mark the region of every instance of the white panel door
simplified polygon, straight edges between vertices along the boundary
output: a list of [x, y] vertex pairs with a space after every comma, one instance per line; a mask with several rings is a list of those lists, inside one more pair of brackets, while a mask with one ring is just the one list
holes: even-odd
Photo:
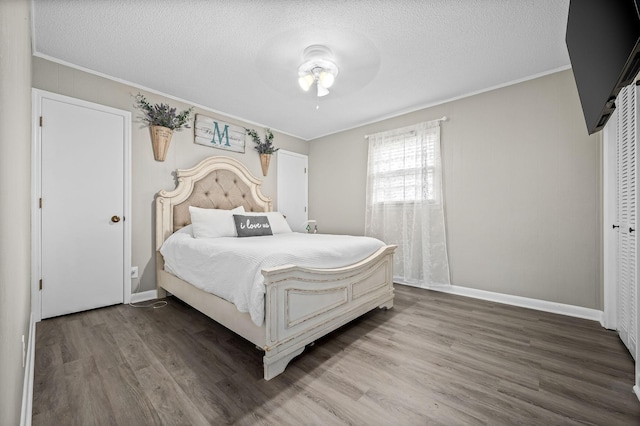
[[41, 301], [42, 319], [119, 303], [124, 301], [124, 174], [125, 120], [123, 116], [97, 109], [53, 99], [42, 98], [41, 105], [42, 124], [41, 131], [41, 274], [42, 282]]
[[277, 161], [277, 207], [280, 212], [284, 214], [289, 225], [294, 232], [306, 232], [306, 222], [308, 218], [308, 157], [305, 155], [287, 151], [279, 150]]
[[637, 116], [637, 106], [636, 85], [625, 87], [620, 93], [617, 100], [618, 107], [617, 116], [617, 188], [617, 198], [616, 221], [614, 227], [617, 231], [617, 329], [620, 337], [635, 359], [636, 354], [637, 332], [636, 321], [637, 309], [636, 304], [637, 282], [636, 226], [637, 172], [636, 164], [637, 158]]

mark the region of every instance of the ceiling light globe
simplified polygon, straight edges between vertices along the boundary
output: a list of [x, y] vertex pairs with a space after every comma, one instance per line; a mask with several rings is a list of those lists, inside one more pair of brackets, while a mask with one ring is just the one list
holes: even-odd
[[318, 81], [317, 86], [317, 95], [318, 97], [322, 97], [327, 95], [329, 94], [329, 90], [325, 87], [324, 87], [320, 81]]
[[298, 82], [300, 86], [305, 92], [308, 91], [315, 80], [313, 75], [311, 74], [306, 74], [306, 75], [299, 77]]
[[333, 84], [335, 80], [335, 79], [334, 75], [329, 72], [325, 71], [324, 71], [320, 73], [319, 80], [325, 88], [330, 88]]

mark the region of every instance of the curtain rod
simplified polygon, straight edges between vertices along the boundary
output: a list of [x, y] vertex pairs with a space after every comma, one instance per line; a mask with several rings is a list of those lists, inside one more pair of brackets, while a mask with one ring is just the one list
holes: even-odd
[[[427, 123], [432, 122], [436, 121], [434, 122], [447, 121], [448, 119], [447, 115], [437, 119], [427, 121]], [[367, 139], [372, 135], [365, 135], [364, 138]]]

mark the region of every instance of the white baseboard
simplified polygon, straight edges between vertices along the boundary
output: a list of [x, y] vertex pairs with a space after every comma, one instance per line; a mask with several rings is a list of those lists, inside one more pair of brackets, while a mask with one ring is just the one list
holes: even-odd
[[20, 426], [30, 426], [32, 422], [32, 408], [33, 396], [34, 376], [35, 354], [35, 332], [36, 324], [34, 314], [31, 313], [30, 317], [28, 341], [27, 345], [25, 362], [23, 390]]
[[157, 290], [151, 290], [147, 291], [136, 293], [131, 294], [131, 298], [129, 302], [134, 303], [142, 302], [150, 300], [157, 299]]
[[[599, 310], [571, 305], [517, 296], [498, 293], [452, 285], [438, 285], [426, 289], [437, 291], [469, 297], [526, 308], [563, 315], [579, 318], [598, 321], [603, 325], [603, 312]], [[403, 285], [412, 285], [403, 283]]]

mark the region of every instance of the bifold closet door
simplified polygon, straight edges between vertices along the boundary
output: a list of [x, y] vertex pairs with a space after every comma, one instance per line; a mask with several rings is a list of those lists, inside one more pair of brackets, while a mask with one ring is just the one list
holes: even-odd
[[621, 339], [635, 359], [637, 337], [636, 320], [637, 310], [636, 303], [637, 283], [636, 279], [637, 271], [636, 211], [637, 185], [636, 173], [637, 117], [637, 86], [634, 84], [623, 89], [617, 99], [617, 177], [617, 203], [616, 222], [613, 228], [617, 230], [617, 246], [618, 250], [617, 269], [618, 280], [617, 287], [617, 319], [618, 331]]

